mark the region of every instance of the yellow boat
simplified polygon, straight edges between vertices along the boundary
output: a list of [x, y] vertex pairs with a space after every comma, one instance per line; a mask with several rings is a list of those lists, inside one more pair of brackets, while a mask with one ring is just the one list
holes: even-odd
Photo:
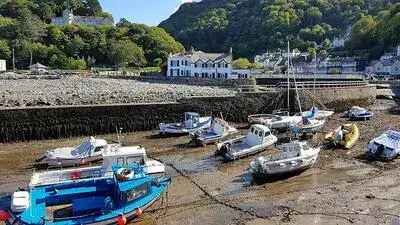
[[348, 149], [352, 148], [359, 138], [359, 130], [355, 123], [351, 123], [353, 124], [346, 124], [342, 126], [337, 128], [335, 131], [331, 132], [325, 136], [325, 140], [331, 141], [332, 142], [336, 145], [338, 145], [342, 146], [346, 149]]

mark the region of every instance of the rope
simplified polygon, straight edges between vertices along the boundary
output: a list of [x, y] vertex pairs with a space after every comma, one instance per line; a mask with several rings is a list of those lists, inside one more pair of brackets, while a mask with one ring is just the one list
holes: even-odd
[[266, 216], [262, 216], [248, 210], [240, 208], [240, 207], [233, 205], [232, 205], [217, 198], [208, 192], [205, 188], [200, 185], [195, 181], [188, 175], [183, 172], [174, 165], [163, 161], [160, 159], [153, 157], [149, 157], [155, 160], [159, 161], [167, 165], [173, 169], [177, 172], [183, 177], [188, 180], [200, 190], [202, 191], [204, 195], [216, 203], [241, 212], [248, 214], [257, 218], [264, 219], [270, 219], [270, 217]]

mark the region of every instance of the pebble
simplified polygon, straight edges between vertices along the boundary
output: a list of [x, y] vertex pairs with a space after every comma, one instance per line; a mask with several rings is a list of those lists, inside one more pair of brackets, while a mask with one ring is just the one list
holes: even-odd
[[208, 97], [234, 95], [236, 92], [224, 88], [214, 87], [167, 84], [148, 83], [131, 80], [126, 80], [99, 78], [63, 77], [56, 79], [10, 79], [10, 77], [4, 77], [0, 76], [0, 93], [2, 93], [0, 100], [0, 106], [5, 107], [17, 107], [45, 105], [68, 105], [99, 104], [134, 103], [173, 102], [177, 101], [182, 98], [197, 96], [210, 96]]

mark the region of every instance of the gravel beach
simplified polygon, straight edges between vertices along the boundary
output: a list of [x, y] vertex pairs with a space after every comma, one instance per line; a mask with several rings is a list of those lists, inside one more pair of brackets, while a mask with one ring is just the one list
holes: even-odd
[[147, 83], [130, 80], [91, 78], [68, 77], [59, 79], [21, 79], [17, 80], [5, 79], [0, 79], [0, 107], [48, 106], [61, 105], [77, 105], [100, 104], [131, 103], [173, 102], [185, 97], [200, 96], [218, 96], [233, 95], [236, 93], [230, 90], [216, 87], [205, 87], [181, 85]]

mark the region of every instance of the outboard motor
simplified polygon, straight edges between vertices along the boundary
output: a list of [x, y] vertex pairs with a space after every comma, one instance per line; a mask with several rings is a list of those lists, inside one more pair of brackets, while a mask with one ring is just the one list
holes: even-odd
[[225, 155], [230, 149], [231, 144], [230, 143], [226, 143], [224, 144], [217, 150], [216, 155]]

